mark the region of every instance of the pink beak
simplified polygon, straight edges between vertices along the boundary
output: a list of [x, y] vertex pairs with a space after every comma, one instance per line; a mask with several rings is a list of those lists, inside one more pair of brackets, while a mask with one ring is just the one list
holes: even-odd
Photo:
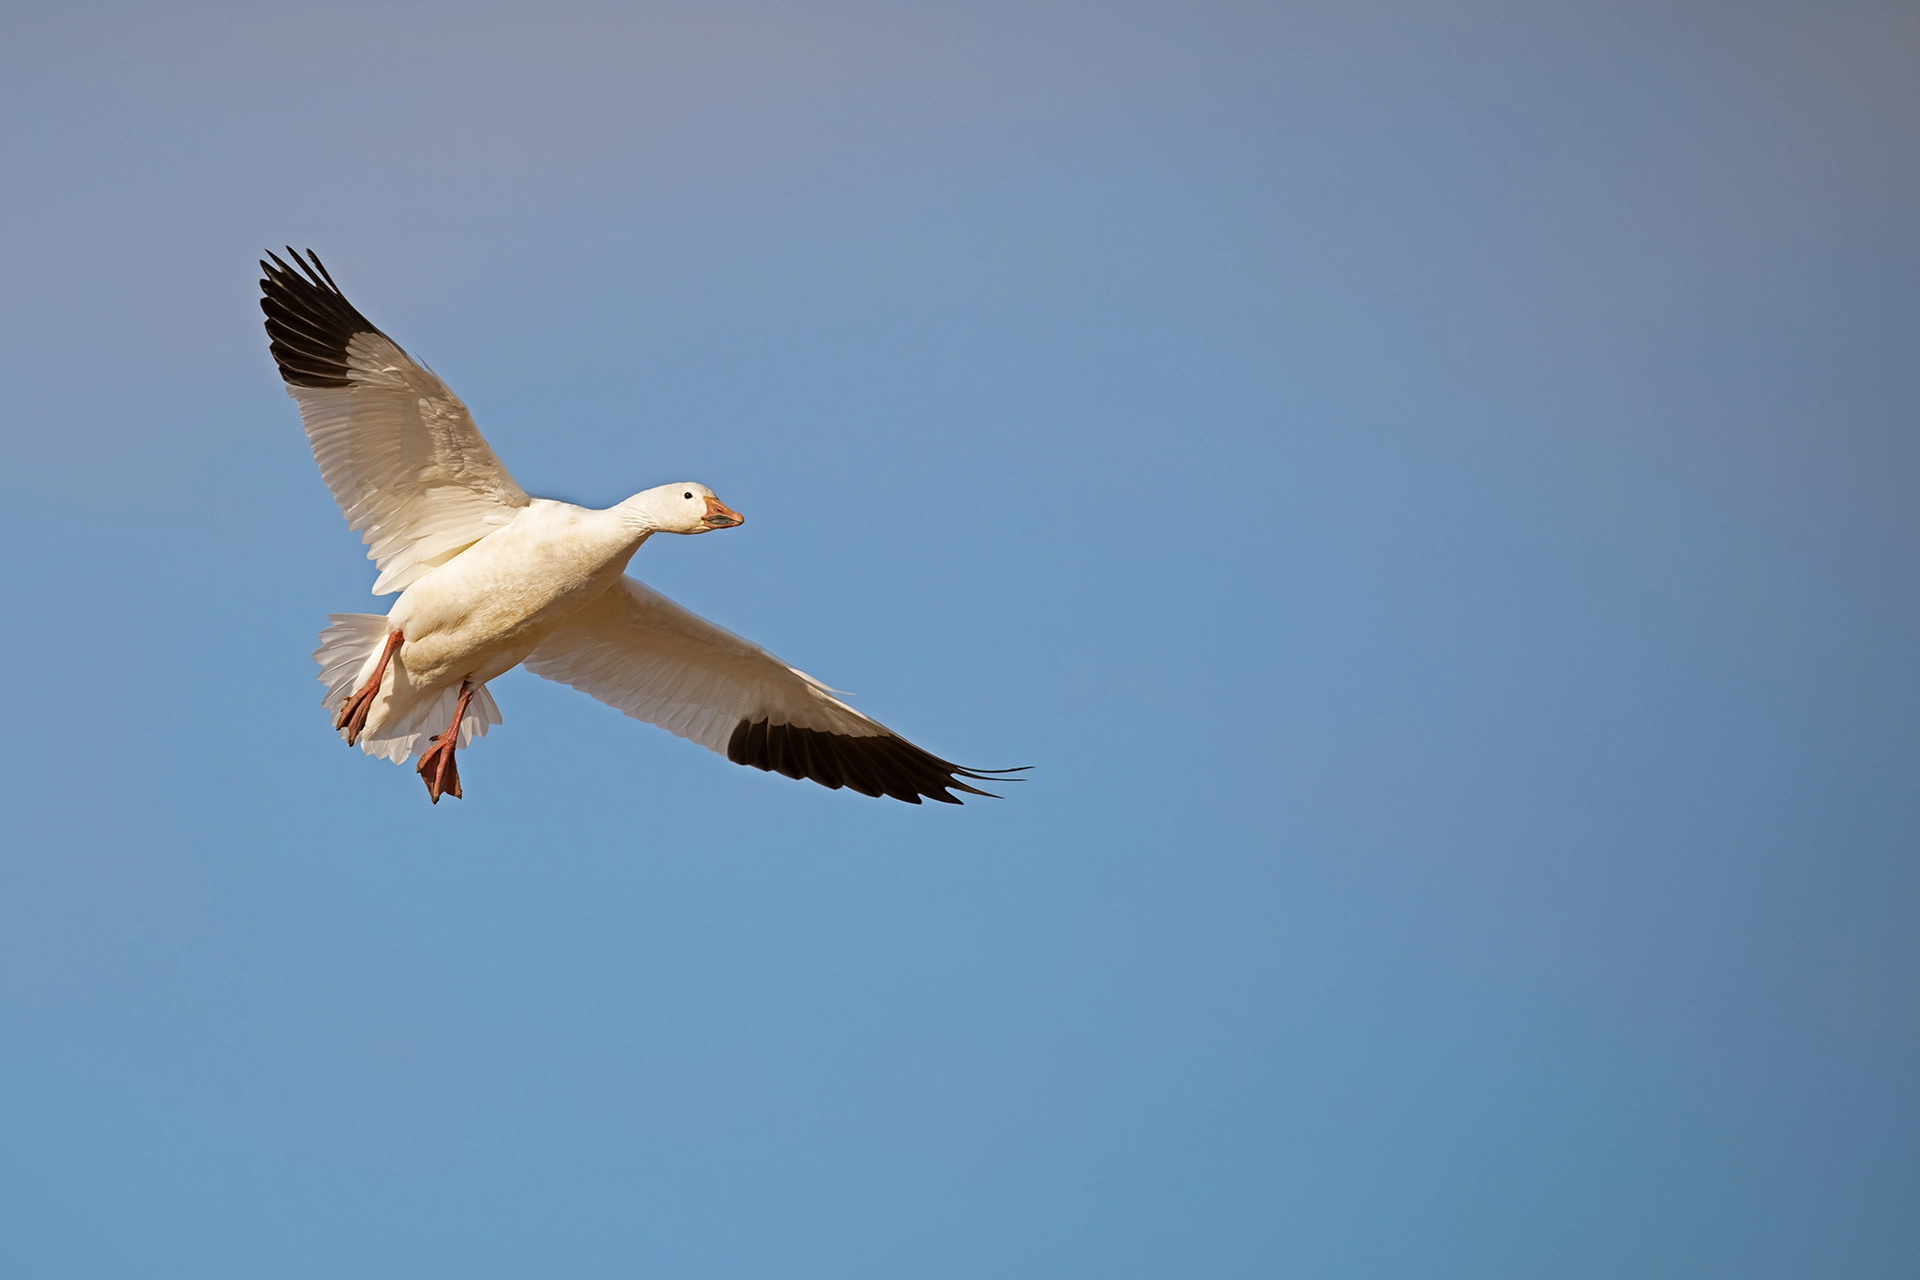
[[735, 527], [744, 524], [744, 517], [715, 498], [708, 495], [705, 499], [706, 507], [706, 515], [702, 518], [708, 526], [714, 528]]

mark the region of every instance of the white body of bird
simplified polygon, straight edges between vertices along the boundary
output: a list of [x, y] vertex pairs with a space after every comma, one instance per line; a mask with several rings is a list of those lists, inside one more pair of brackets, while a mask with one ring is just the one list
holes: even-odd
[[482, 685], [524, 661], [552, 630], [617, 581], [651, 530], [637, 528], [624, 506], [598, 510], [537, 498], [510, 522], [405, 588], [388, 615], [389, 629], [405, 637], [390, 665], [391, 676], [369, 715], [367, 728], [375, 733], [421, 701], [466, 682]]
[[315, 257], [293, 255], [301, 270], [263, 262], [262, 298], [273, 355], [299, 410], [323, 479], [380, 570], [374, 593], [401, 592], [389, 615], [333, 614], [315, 653], [335, 727], [349, 743], [400, 764], [417, 752], [430, 796], [461, 795], [454, 754], [502, 718], [485, 684], [518, 664], [749, 766], [873, 796], [958, 803], [951, 790], [986, 795], [962, 779], [989, 779], [918, 748], [835, 697], [831, 689], [758, 646], [674, 604], [624, 573], [633, 555], [653, 533], [697, 534], [741, 525], [744, 519], [698, 483], [657, 486], [603, 511], [531, 496], [521, 489], [490, 449], [457, 396], [349, 304]]

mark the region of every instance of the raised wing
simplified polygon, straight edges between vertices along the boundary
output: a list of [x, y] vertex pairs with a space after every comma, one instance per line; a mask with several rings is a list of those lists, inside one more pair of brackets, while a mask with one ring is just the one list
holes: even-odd
[[299, 404], [304, 428], [326, 484], [381, 571], [372, 591], [378, 595], [400, 590], [512, 518], [531, 501], [503, 467], [476, 428], [465, 406], [438, 377], [419, 365], [348, 303], [311, 249], [305, 259], [289, 248], [298, 272], [272, 253], [263, 263], [262, 304], [273, 354], [290, 394]]
[[524, 664], [534, 674], [572, 686], [634, 718], [659, 726], [743, 764], [873, 796], [885, 795], [917, 805], [923, 797], [947, 803], [961, 803], [948, 789], [989, 796], [961, 779], [984, 781], [1019, 770], [972, 771], [929, 754], [832, 696], [828, 687], [748, 641], [697, 616], [629, 576], [546, 638]]

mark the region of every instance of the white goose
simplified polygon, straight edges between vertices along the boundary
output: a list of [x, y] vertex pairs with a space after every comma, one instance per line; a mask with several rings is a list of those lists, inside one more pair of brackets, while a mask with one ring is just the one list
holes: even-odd
[[452, 391], [371, 324], [346, 300], [316, 255], [287, 249], [299, 271], [271, 253], [261, 284], [270, 345], [329, 489], [380, 570], [373, 594], [401, 593], [388, 615], [333, 614], [316, 653], [326, 706], [345, 741], [401, 765], [427, 740], [417, 767], [435, 804], [443, 794], [462, 796], [454, 754], [502, 719], [486, 683], [519, 664], [743, 764], [873, 796], [961, 803], [950, 790], [989, 796], [967, 783], [1018, 770], [974, 771], [930, 755], [834, 697], [828, 687], [753, 644], [689, 612], [624, 573], [628, 561], [653, 533], [697, 534], [744, 523], [703, 484], [679, 483], [651, 488], [603, 511], [530, 496], [513, 481]]

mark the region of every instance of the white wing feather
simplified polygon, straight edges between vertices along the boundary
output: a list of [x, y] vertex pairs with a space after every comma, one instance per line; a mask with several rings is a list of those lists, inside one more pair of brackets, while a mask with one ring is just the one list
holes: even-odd
[[549, 635], [523, 664], [534, 674], [571, 686], [627, 714], [723, 754], [739, 722], [765, 720], [853, 738], [888, 736], [888, 729], [833, 697], [828, 687], [751, 642], [696, 615], [631, 577], [624, 577], [594, 602]]
[[512, 518], [530, 502], [482, 437], [463, 403], [441, 381], [379, 332], [357, 333], [348, 345], [348, 387], [287, 386], [300, 407], [303, 425], [325, 482], [381, 572], [372, 590], [375, 595], [397, 592]]
[[294, 267], [272, 254], [262, 261], [262, 305], [273, 356], [295, 401], [321, 474], [354, 531], [360, 532], [381, 572], [373, 590], [376, 595], [398, 591], [510, 520], [531, 501], [487, 445], [463, 404], [439, 378], [413, 360], [348, 302], [317, 257], [289, 251]]

